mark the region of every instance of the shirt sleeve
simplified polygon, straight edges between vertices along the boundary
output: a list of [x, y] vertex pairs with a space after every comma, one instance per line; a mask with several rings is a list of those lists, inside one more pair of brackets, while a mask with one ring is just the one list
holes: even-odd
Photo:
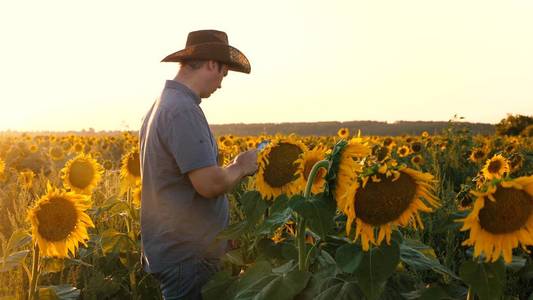
[[211, 137], [210, 130], [203, 114], [195, 109], [189, 109], [177, 113], [168, 120], [168, 131], [167, 141], [169, 149], [177, 164], [182, 174], [186, 173], [193, 170], [214, 165], [217, 165], [216, 156], [214, 152]]

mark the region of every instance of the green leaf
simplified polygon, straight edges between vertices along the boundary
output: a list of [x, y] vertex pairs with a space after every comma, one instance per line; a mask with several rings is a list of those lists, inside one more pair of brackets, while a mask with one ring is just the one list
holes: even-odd
[[259, 192], [255, 191], [248, 191], [242, 196], [241, 200], [244, 212], [246, 216], [246, 220], [250, 225], [254, 225], [264, 216], [265, 212], [268, 207], [268, 205], [260, 196]]
[[[401, 261], [417, 271], [432, 270], [441, 274], [445, 274], [450, 276], [456, 279], [460, 279], [455, 273], [444, 266], [435, 258], [424, 255], [423, 253], [403, 243], [400, 246], [400, 255]], [[428, 246], [429, 250], [431, 248]]]
[[112, 228], [110, 228], [102, 233], [101, 238], [101, 245], [104, 256], [105, 255], [112, 253], [128, 252], [135, 249], [136, 245], [134, 241], [131, 240], [127, 234], [119, 232]]
[[229, 251], [224, 254], [223, 260], [229, 261], [231, 263], [240, 266], [244, 266], [245, 264], [241, 248], [237, 248]]
[[292, 300], [298, 293], [304, 289], [311, 275], [310, 273], [304, 271], [300, 271], [296, 269], [281, 275], [274, 279], [261, 290], [254, 298], [258, 300], [268, 300], [272, 299], [281, 300]]
[[42, 274], [55, 273], [62, 271], [64, 268], [64, 260], [60, 258], [46, 257], [42, 259]]
[[506, 265], [505, 267], [515, 272], [519, 271], [520, 270], [526, 266], [527, 260], [526, 258], [517, 256], [512, 256], [512, 261], [511, 263]]
[[419, 300], [435, 300], [452, 299], [442, 287], [435, 285], [437, 286], [432, 286], [428, 288], [424, 288], [421, 293]]
[[223, 271], [215, 273], [209, 282], [202, 287], [202, 298], [207, 300], [211, 299], [222, 300], [230, 299], [227, 294], [228, 289], [237, 279], [232, 277], [229, 273]]
[[30, 251], [28, 250], [22, 250], [9, 254], [6, 259], [0, 257], [0, 272], [6, 272], [12, 269], [19, 267]]
[[64, 285], [51, 286], [39, 287], [39, 300], [53, 300], [57, 299], [62, 300], [74, 300], [79, 298], [80, 294], [80, 290], [70, 285], [66, 284]]
[[251, 226], [246, 220], [241, 222], [233, 224], [229, 226], [225, 229], [220, 232], [217, 236], [217, 239], [237, 239], [242, 236], [242, 234], [246, 233], [249, 229]]
[[272, 240], [267, 238], [262, 238], [264, 239], [259, 240], [257, 244], [257, 249], [259, 253], [260, 256], [271, 259], [282, 259], [282, 245], [278, 244], [275, 244]]
[[460, 277], [470, 286], [474, 293], [475, 293], [479, 296], [480, 300], [498, 299], [501, 297], [505, 283], [505, 266], [501, 259], [494, 263], [477, 263], [473, 261], [465, 261], [461, 266], [459, 270]]
[[533, 279], [533, 263], [530, 263], [520, 270], [520, 277], [525, 280], [527, 281]]
[[7, 245], [7, 249], [8, 253], [18, 248], [23, 247], [29, 243], [31, 242], [32, 238], [30, 234], [29, 234], [24, 230], [19, 229], [15, 231], [14, 231], [11, 236], [9, 240]]
[[328, 234], [332, 232], [335, 227], [334, 217], [336, 212], [336, 205], [330, 198], [324, 197], [313, 197], [306, 199], [301, 196], [296, 196], [291, 199], [290, 207], [305, 219], [309, 228], [323, 239], [325, 239]]
[[357, 300], [362, 299], [361, 291], [357, 285], [353, 282], [346, 281], [338, 279], [335, 279], [335, 283], [326, 287], [320, 294], [318, 294], [315, 300], [328, 300], [332, 299], [339, 300]]
[[273, 233], [276, 229], [282, 226], [287, 223], [291, 216], [292, 209], [288, 208], [284, 208], [286, 209], [279, 211], [275, 211], [268, 216], [258, 227], [256, 234], [260, 235], [265, 234], [269, 235]]
[[381, 246], [372, 248], [367, 252], [365, 252], [359, 267], [355, 273], [359, 286], [368, 299], [373, 300], [378, 299], [383, 291], [387, 280], [394, 272], [400, 260], [400, 249], [398, 243], [393, 239], [390, 246], [384, 243]]
[[345, 244], [337, 249], [335, 257], [337, 262], [337, 264], [342, 271], [348, 273], [353, 273], [359, 266], [361, 262], [363, 257], [363, 253], [360, 248], [360, 247], [355, 244]]
[[314, 299], [321, 292], [321, 288], [326, 280], [330, 278], [334, 278], [338, 271], [337, 265], [335, 261], [327, 251], [320, 250], [315, 264], [311, 266], [311, 271], [312, 275], [305, 289], [298, 295], [297, 300], [309, 300]]

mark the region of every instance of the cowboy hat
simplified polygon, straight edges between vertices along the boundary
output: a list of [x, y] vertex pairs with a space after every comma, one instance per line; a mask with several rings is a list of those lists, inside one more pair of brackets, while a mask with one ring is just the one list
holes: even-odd
[[179, 51], [173, 53], [164, 58], [161, 62], [180, 62], [190, 60], [213, 60], [218, 61], [227, 65], [229, 70], [246, 73], [250, 73], [251, 69], [250, 63], [246, 57], [242, 52], [228, 44], [228, 38], [225, 32], [214, 30], [200, 30], [191, 32], [188, 35], [185, 48]]

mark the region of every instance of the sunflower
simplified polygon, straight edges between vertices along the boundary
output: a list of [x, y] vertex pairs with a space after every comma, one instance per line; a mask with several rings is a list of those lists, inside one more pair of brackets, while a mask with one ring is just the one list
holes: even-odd
[[32, 153], [36, 153], [38, 150], [39, 149], [37, 145], [35, 144], [31, 144], [29, 147], [29, 151]]
[[3, 174], [5, 170], [5, 163], [0, 157], [0, 174]]
[[50, 147], [49, 154], [52, 159], [52, 160], [57, 161], [61, 160], [64, 158], [65, 154], [62, 147], [58, 146], [55, 146], [51, 148]]
[[424, 163], [424, 159], [419, 155], [416, 155], [411, 158], [411, 162], [415, 165], [419, 166], [423, 164]]
[[383, 140], [383, 146], [391, 148], [391, 147], [395, 145], [394, 140], [392, 138], [388, 137]]
[[412, 143], [411, 143], [410, 147], [412, 152], [414, 153], [418, 153], [418, 152], [422, 151], [423, 147], [422, 143], [421, 143], [417, 141], [416, 141]]
[[47, 257], [55, 257], [64, 258], [74, 254], [80, 243], [86, 245], [86, 242], [89, 238], [87, 228], [94, 227], [92, 220], [84, 211], [89, 208], [88, 204], [87, 196], [53, 188], [48, 184], [46, 195], [42, 196], [28, 212], [28, 219], [31, 223], [32, 229], [32, 239], [37, 242], [42, 256]]
[[516, 153], [512, 155], [511, 156], [509, 160], [511, 173], [517, 172], [517, 171], [521, 169], [524, 161], [523, 155]]
[[91, 194], [92, 191], [100, 181], [103, 170], [99, 163], [89, 155], [81, 153], [67, 162], [65, 166], [61, 171], [61, 177], [64, 182], [65, 187], [78, 193], [87, 194]]
[[73, 152], [77, 152], [75, 153], [82, 152], [84, 149], [84, 144], [83, 144], [79, 142], [75, 144], [72, 148]]
[[141, 178], [140, 167], [140, 159], [139, 150], [137, 147], [133, 147], [131, 150], [122, 157], [121, 165], [120, 176], [122, 183], [121, 185], [122, 193], [126, 192], [128, 188], [133, 188], [139, 183]]
[[135, 208], [137, 208], [137, 209], [141, 207], [141, 202], [142, 188], [140, 182], [134, 189], [132, 195], [132, 202]]
[[398, 148], [397, 152], [400, 157], [404, 157], [408, 156], [410, 152], [410, 148], [406, 146], [400, 146], [402, 147]]
[[427, 131], [423, 131], [421, 134], [422, 137], [424, 138], [428, 138], [429, 137], [429, 133]]
[[[318, 162], [325, 159], [328, 149], [321, 145], [319, 145], [310, 150], [303, 153], [300, 158], [296, 160], [298, 167], [296, 175], [303, 176], [304, 181], [307, 183], [310, 173], [314, 165]], [[317, 172], [313, 183], [312, 184], [311, 192], [315, 194], [322, 192], [325, 184], [326, 183], [325, 176], [327, 172], [324, 168], [320, 168]]]
[[348, 128], [340, 128], [337, 133], [338, 137], [342, 139], [347, 139], [349, 136], [350, 135], [349, 130]]
[[482, 170], [482, 173], [485, 179], [490, 180], [495, 179], [499, 179], [503, 177], [509, 173], [510, 169], [508, 161], [501, 155], [499, 154], [494, 156], [490, 159], [488, 159]]
[[301, 155], [307, 151], [307, 147], [301, 142], [291, 136], [284, 139], [276, 138], [258, 154], [258, 170], [255, 177], [255, 184], [256, 188], [265, 199], [271, 199], [283, 194], [290, 196], [302, 191], [305, 187], [305, 183], [302, 174], [297, 174], [298, 168], [297, 162]]
[[487, 154], [484, 148], [474, 148], [471, 153], [470, 157], [469, 158], [472, 162], [477, 163], [481, 162], [486, 156]]
[[[381, 171], [371, 176], [366, 176], [359, 180], [355, 180], [347, 184], [347, 191], [338, 202], [344, 203], [345, 207], [340, 207], [348, 218], [346, 225], [347, 236], [351, 231], [351, 226], [355, 221], [355, 239], [361, 237], [363, 251], [368, 251], [370, 244], [380, 245], [384, 238], [389, 245], [392, 229], [397, 226], [410, 226], [424, 228], [420, 217], [419, 212], [431, 212], [434, 208], [439, 206], [439, 202], [433, 193], [433, 175], [426, 173], [422, 173], [405, 167], [395, 170]], [[375, 235], [375, 229], [379, 229], [377, 239]]]
[[389, 158], [390, 156], [390, 148], [389, 148], [385, 146], [375, 145], [372, 149], [372, 155], [374, 155], [377, 160], [377, 161], [382, 162]]
[[463, 224], [461, 231], [470, 230], [469, 237], [462, 245], [473, 245], [475, 258], [483, 253], [487, 261], [496, 261], [503, 254], [505, 263], [510, 263], [512, 259], [512, 250], [520, 245], [525, 251], [528, 245], [533, 245], [533, 176], [514, 178], [507, 181], [501, 181], [498, 185], [489, 184], [485, 191], [472, 191], [471, 193], [477, 197], [471, 212], [466, 218], [461, 220]]
[[[370, 149], [365, 145], [355, 141], [349, 141], [340, 151], [337, 163], [337, 157], [332, 159], [335, 164], [332, 169], [331, 172], [335, 174], [334, 192], [334, 195], [337, 203], [337, 207], [342, 211], [353, 211], [353, 203], [347, 200], [345, 196], [353, 186], [352, 183], [357, 184], [357, 176], [363, 171], [363, 165], [361, 164], [360, 159], [370, 154]], [[335, 146], [333, 155], [336, 155], [336, 150], [337, 146]]]

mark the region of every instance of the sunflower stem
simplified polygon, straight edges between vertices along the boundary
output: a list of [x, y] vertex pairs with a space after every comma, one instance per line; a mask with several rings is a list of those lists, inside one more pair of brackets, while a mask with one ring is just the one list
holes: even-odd
[[308, 177], [308, 180], [306, 184], [306, 187], [304, 195], [305, 199], [308, 199], [311, 193], [312, 186], [319, 169], [322, 168], [326, 169], [327, 172], [330, 166], [330, 161], [328, 160], [322, 160], [317, 162], [316, 162], [312, 168]]
[[[298, 257], [299, 261], [299, 271], [307, 271], [307, 248], [305, 243], [306, 231], [306, 221], [303, 216], [299, 216], [298, 220], [297, 230], [296, 234], [297, 234]], [[314, 164], [308, 177], [304, 194], [305, 201], [309, 199], [311, 192], [312, 186], [319, 169], [324, 167], [327, 171], [330, 166], [330, 160], [321, 160]]]
[[305, 237], [305, 233], [306, 223], [304, 218], [299, 216], [298, 220], [297, 235], [298, 249], [299, 267], [299, 271], [305, 271], [307, 270], [306, 263], [306, 250]]
[[28, 295], [28, 299], [30, 300], [34, 300], [36, 295], [36, 289], [37, 283], [39, 276], [39, 263], [40, 257], [39, 248], [37, 243], [35, 243], [34, 246], [33, 253], [32, 266], [32, 270], [29, 288]]

